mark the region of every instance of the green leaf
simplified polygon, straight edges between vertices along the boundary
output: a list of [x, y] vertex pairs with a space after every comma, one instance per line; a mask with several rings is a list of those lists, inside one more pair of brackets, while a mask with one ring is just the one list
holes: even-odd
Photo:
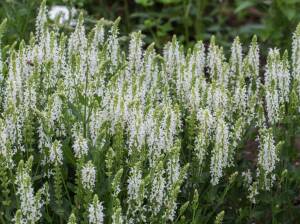
[[135, 0], [136, 3], [141, 5], [145, 7], [153, 5], [154, 1], [153, 3], [153, 0]]
[[241, 11], [253, 6], [255, 3], [251, 1], [243, 1], [242, 3], [238, 5], [239, 6], [235, 9], [234, 13], [236, 13], [236, 14], [240, 12]]
[[183, 0], [160, 0], [158, 1], [164, 4], [172, 4], [179, 3]]
[[284, 1], [278, 1], [277, 3], [280, 10], [288, 20], [292, 20], [296, 15], [297, 9], [295, 3], [288, 2]]
[[0, 38], [1, 38], [6, 29], [7, 21], [7, 19], [4, 19], [0, 25]]
[[295, 16], [296, 15], [296, 11], [294, 7], [284, 7], [284, 9], [282, 9], [283, 14], [289, 19], [287, 20], [292, 20]]
[[189, 201], [188, 201], [185, 203], [180, 207], [179, 216], [182, 216], [186, 210], [189, 205]]
[[285, 3], [288, 4], [300, 3], [300, 0], [285, 0]]

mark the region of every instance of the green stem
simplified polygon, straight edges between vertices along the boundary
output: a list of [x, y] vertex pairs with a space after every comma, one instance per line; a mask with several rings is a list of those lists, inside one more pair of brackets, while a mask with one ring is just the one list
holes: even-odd
[[60, 173], [62, 180], [63, 185], [67, 195], [69, 202], [71, 202], [71, 198], [67, 187], [64, 179], [61, 172]]
[[[13, 178], [14, 176], [12, 172], [12, 169], [9, 169], [10, 177], [11, 175], [11, 180], [13, 180], [15, 179]], [[16, 190], [14, 182], [12, 181], [13, 191], [14, 189], [14, 195], [15, 195], [17, 191]]]
[[84, 124], [83, 122], [84, 128], [84, 138], [86, 138], [87, 134], [87, 96], [88, 80], [88, 70], [86, 74], [85, 84], [84, 99]]
[[1, 224], [2, 222], [3, 224], [6, 223], [2, 215], [0, 215]]

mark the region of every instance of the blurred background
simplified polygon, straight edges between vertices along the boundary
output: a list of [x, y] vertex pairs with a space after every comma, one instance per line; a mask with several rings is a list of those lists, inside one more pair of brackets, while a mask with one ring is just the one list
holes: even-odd
[[[300, 0], [184, 0], [46, 0], [49, 7], [56, 5], [62, 5], [70, 7], [74, 7], [79, 10], [83, 10], [86, 16], [87, 27], [92, 27], [97, 20], [103, 17], [109, 20], [115, 20], [119, 15], [122, 19], [120, 29], [121, 35], [125, 35], [133, 31], [140, 30], [145, 34], [144, 41], [148, 44], [155, 41], [157, 49], [162, 49], [163, 44], [170, 40], [174, 34], [187, 46], [192, 45], [195, 41], [200, 40], [208, 41], [213, 34], [217, 37], [217, 42], [222, 45], [227, 50], [234, 37], [238, 35], [244, 44], [249, 42], [255, 33], [258, 37], [264, 55], [269, 47], [289, 48], [291, 43], [291, 35], [300, 20]], [[35, 19], [41, 0], [0, 0], [0, 19], [8, 18], [8, 27], [7, 34], [4, 39], [4, 43], [10, 43], [16, 40], [23, 39], [28, 39], [35, 26]]]

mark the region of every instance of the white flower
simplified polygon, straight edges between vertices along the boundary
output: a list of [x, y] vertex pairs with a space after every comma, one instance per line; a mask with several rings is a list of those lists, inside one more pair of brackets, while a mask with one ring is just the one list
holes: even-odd
[[8, 138], [5, 128], [6, 130], [6, 128], [3, 121], [1, 119], [0, 122], [0, 154], [3, 158], [8, 159], [9, 157], [9, 150], [7, 146], [6, 146], [8, 139]]
[[250, 185], [253, 181], [252, 175], [250, 169], [249, 169], [246, 171], [242, 172], [242, 176], [244, 179], [245, 184], [246, 186], [250, 186]]
[[58, 164], [62, 165], [63, 159], [62, 151], [61, 147], [62, 147], [61, 143], [59, 141], [55, 140], [52, 144], [50, 150], [50, 158], [49, 158], [51, 163]]
[[256, 182], [254, 182], [250, 185], [248, 190], [249, 194], [247, 197], [253, 204], [256, 204], [256, 196], [257, 196], [259, 192], [258, 191], [258, 182], [254, 181]]
[[31, 177], [29, 172], [31, 172], [31, 166], [33, 157], [30, 157], [27, 163], [25, 165], [22, 159], [21, 163], [20, 161], [18, 168], [15, 183], [18, 188], [16, 193], [19, 197], [20, 203], [20, 209], [22, 220], [26, 223], [37, 223], [42, 216], [41, 209], [45, 202], [44, 202], [41, 197], [46, 193], [43, 192], [43, 188], [36, 193], [36, 195], [34, 195], [34, 190], [31, 181]]
[[208, 88], [207, 93], [207, 101], [208, 107], [213, 115], [215, 116], [221, 112], [223, 112], [227, 111], [228, 107], [228, 98], [227, 91], [223, 86], [217, 85], [212, 85]]
[[76, 217], [74, 213], [72, 213], [69, 218], [68, 221], [68, 223], [66, 224], [77, 224], [77, 222]]
[[88, 154], [88, 144], [87, 139], [86, 139], [80, 134], [76, 136], [74, 140], [73, 147], [73, 148], [75, 155], [76, 158], [82, 158], [83, 156]]
[[89, 214], [88, 215], [89, 219], [89, 223], [92, 224], [102, 224], [104, 221], [104, 215], [103, 210], [104, 210], [103, 206], [101, 202], [99, 202], [98, 197], [96, 194], [93, 199], [93, 202], [89, 204], [88, 210]]
[[50, 19], [53, 21], [58, 17], [59, 17], [59, 23], [62, 24], [70, 20], [75, 15], [76, 11], [75, 7], [70, 10], [68, 7], [64, 6], [56, 5], [51, 7], [48, 13]]
[[96, 171], [94, 166], [90, 160], [88, 163], [84, 165], [81, 171], [81, 179], [83, 187], [88, 190], [93, 190], [93, 189], [95, 186]]
[[195, 142], [195, 146], [194, 150], [196, 154], [198, 165], [199, 167], [203, 166], [207, 152], [207, 147], [209, 143], [209, 140], [203, 131], [200, 130], [196, 138]]
[[201, 131], [205, 132], [206, 136], [206, 138], [211, 139], [212, 137], [213, 132], [215, 128], [215, 122], [214, 118], [211, 113], [207, 108], [200, 108], [197, 113], [197, 119], [200, 125], [200, 127]]
[[247, 94], [246, 87], [239, 82], [238, 83], [236, 87], [234, 92], [233, 97], [234, 104], [232, 110], [235, 111], [237, 110], [241, 112], [245, 112], [247, 104], [248, 99], [247, 98]]
[[287, 58], [287, 54], [286, 52], [281, 60], [280, 58], [280, 54], [279, 50], [275, 48], [276, 49], [270, 49], [267, 62], [265, 76], [266, 96], [268, 118], [271, 124], [273, 124], [279, 121], [279, 109], [280, 105], [284, 104], [284, 103], [289, 101], [290, 83], [290, 79], [291, 79], [289, 70], [289, 66]]
[[202, 77], [200, 76], [204, 75], [205, 59], [205, 49], [204, 45], [202, 41], [199, 41], [195, 46], [193, 52], [192, 60], [195, 64], [195, 75], [198, 77]]
[[140, 73], [141, 67], [143, 63], [142, 62], [142, 44], [143, 44], [141, 36], [141, 32], [137, 32], [139, 33], [132, 33], [131, 35], [131, 39], [129, 45], [128, 65], [128, 74], [126, 75], [130, 76], [132, 72], [134, 72], [138, 74]]
[[149, 198], [151, 204], [151, 208], [150, 212], [151, 212], [155, 215], [157, 215], [160, 211], [162, 207], [164, 202], [164, 198], [166, 193], [165, 191], [166, 183], [164, 176], [165, 172], [163, 168], [163, 164], [161, 163], [157, 163], [159, 164], [156, 164], [154, 176], [152, 180], [151, 189], [150, 195]]
[[39, 41], [43, 41], [45, 32], [45, 25], [47, 21], [47, 10], [46, 3], [47, 2], [43, 1], [39, 9], [39, 12], [36, 21], [36, 37], [38, 40]]
[[117, 211], [113, 213], [112, 218], [112, 224], [121, 224], [125, 223], [122, 213], [120, 208], [118, 209], [117, 210]]
[[128, 180], [128, 185], [127, 190], [129, 198], [129, 200], [137, 200], [138, 196], [139, 198], [140, 189], [142, 182], [142, 176], [141, 172], [137, 166], [130, 168], [130, 176]]
[[127, 191], [128, 195], [127, 204], [128, 202], [127, 217], [128, 223], [139, 223], [143, 222], [144, 219], [145, 221], [145, 217], [143, 214], [144, 209], [145, 209], [143, 205], [145, 194], [144, 196], [143, 181], [142, 176], [141, 169], [138, 164], [137, 164], [130, 168], [128, 182]]
[[[95, 111], [92, 111], [91, 114], [89, 126], [89, 131], [90, 133], [93, 146], [95, 146], [101, 130], [101, 128], [104, 122], [110, 118], [107, 118], [107, 113], [106, 115], [105, 111], [99, 110]], [[104, 138], [103, 140], [105, 140]]]
[[229, 162], [229, 131], [226, 122], [222, 119], [220, 117], [217, 123], [215, 137], [215, 144], [212, 152], [212, 156], [210, 165], [211, 181], [212, 185], [215, 185], [219, 183], [219, 179], [221, 178], [223, 173], [223, 169], [227, 167]]
[[50, 117], [50, 122], [52, 126], [54, 126], [54, 122], [58, 120], [61, 114], [62, 106], [62, 102], [61, 98], [57, 95], [55, 95], [53, 99], [53, 102], [51, 106]]
[[272, 129], [262, 129], [261, 128], [259, 138], [258, 136], [259, 145], [258, 166], [257, 175], [263, 177], [263, 183], [265, 190], [269, 190], [272, 185], [275, 178], [274, 174], [272, 172], [275, 170], [276, 164], [279, 160], [277, 154], [272, 132]]
[[93, 44], [96, 48], [99, 44], [101, 46], [104, 42], [105, 32], [103, 23], [103, 19], [101, 19], [97, 24], [95, 28], [95, 32], [93, 40]]
[[223, 49], [216, 45], [215, 42], [215, 38], [213, 37], [212, 36], [208, 51], [207, 58], [206, 57], [208, 69], [211, 76], [214, 80], [221, 84], [225, 86], [227, 86], [229, 80], [228, 79], [228, 75], [226, 71], [225, 62], [224, 64], [225, 58], [225, 57], [223, 53]]
[[294, 78], [299, 81], [300, 79], [300, 24], [299, 24], [296, 29], [297, 30], [293, 33], [292, 50], [292, 67], [293, 71], [292, 73]]
[[237, 77], [242, 75], [242, 47], [240, 43], [239, 37], [236, 37], [231, 47], [231, 56], [230, 60], [231, 64], [231, 75], [236, 75]]
[[179, 45], [176, 39], [173, 39], [172, 43], [169, 43], [165, 45], [163, 53], [165, 64], [166, 62], [167, 81], [172, 81], [170, 80], [174, 79], [173, 74], [176, 70], [177, 63], [176, 62], [176, 61], [179, 57]]
[[265, 96], [266, 102], [266, 108], [268, 120], [271, 124], [275, 124], [279, 119], [279, 106], [280, 108], [279, 102], [279, 98], [277, 89], [272, 91], [268, 90], [266, 92], [266, 98]]
[[109, 32], [108, 43], [108, 48], [109, 56], [111, 60], [112, 65], [115, 66], [118, 64], [118, 53], [120, 49], [119, 48], [119, 42], [118, 35], [119, 33], [117, 25], [118, 25], [119, 21], [120, 20], [117, 20]]

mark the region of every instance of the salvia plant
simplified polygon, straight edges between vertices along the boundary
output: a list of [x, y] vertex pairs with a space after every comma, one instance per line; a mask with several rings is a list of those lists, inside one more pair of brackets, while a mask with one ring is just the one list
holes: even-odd
[[[276, 48], [270, 49], [265, 66], [260, 65], [259, 46], [255, 36], [247, 49], [243, 48], [238, 37], [233, 41], [230, 54], [226, 57], [222, 47], [217, 45], [213, 36], [208, 46], [200, 41], [190, 49], [185, 49], [175, 38], [166, 44], [161, 54], [156, 51], [154, 45], [144, 46], [141, 32], [131, 33], [128, 47], [119, 37], [118, 26], [119, 18], [113, 24], [101, 19], [87, 35], [84, 24], [84, 17], [80, 15], [73, 32], [67, 35], [54, 26], [48, 24], [46, 3], [42, 2], [36, 22], [36, 30], [29, 43], [22, 42], [7, 46], [1, 46], [0, 63], [0, 162], [0, 223], [32, 224], [37, 223], [88, 223], [92, 224], [111, 223], [209, 223], [236, 222], [245, 223], [257, 219], [265, 220], [276, 219], [276, 214], [280, 209], [291, 209], [291, 204], [272, 201], [271, 216], [257, 216], [254, 211], [256, 206], [267, 205], [274, 192], [285, 194], [289, 174], [293, 168], [292, 151], [285, 148], [294, 146], [296, 124], [299, 119], [300, 105], [300, 25], [292, 36], [293, 43], [291, 55]], [[1, 34], [4, 34], [5, 20], [1, 26]]]

